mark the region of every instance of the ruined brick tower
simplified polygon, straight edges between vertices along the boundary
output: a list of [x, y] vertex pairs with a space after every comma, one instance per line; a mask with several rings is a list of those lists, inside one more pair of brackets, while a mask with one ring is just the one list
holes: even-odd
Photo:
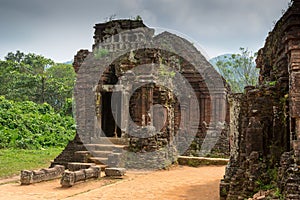
[[265, 46], [259, 50], [256, 62], [257, 66], [260, 70], [259, 82], [259, 86], [255, 87], [250, 86], [245, 88], [245, 94], [241, 94], [233, 95], [230, 100], [231, 108], [231, 116], [230, 135], [233, 139], [231, 149], [231, 153], [230, 162], [227, 167], [226, 173], [221, 183], [220, 190], [221, 199], [243, 199], [249, 197], [259, 190], [268, 187], [277, 188], [283, 195], [285, 199], [300, 199], [300, 176], [299, 172], [300, 156], [300, 89], [300, 0], [295, 0], [291, 6], [276, 24], [273, 30], [266, 39]]
[[[68, 168], [68, 163], [77, 162], [81, 163], [92, 162], [108, 165], [135, 168], [161, 168], [174, 162], [179, 154], [186, 154], [205, 155], [211, 152], [225, 154], [229, 152], [229, 145], [227, 132], [225, 128], [229, 118], [226, 100], [227, 88], [224, 81], [220, 76], [193, 45], [184, 39], [167, 32], [154, 36], [154, 30], [145, 26], [141, 20], [114, 20], [106, 23], [96, 24], [95, 29], [93, 51], [80, 50], [75, 57], [73, 65], [77, 75], [75, 95], [77, 133], [75, 138], [55, 160], [53, 164], [63, 164]], [[208, 147], [204, 150], [200, 148], [203, 143]], [[210, 151], [215, 144], [215, 148]]]

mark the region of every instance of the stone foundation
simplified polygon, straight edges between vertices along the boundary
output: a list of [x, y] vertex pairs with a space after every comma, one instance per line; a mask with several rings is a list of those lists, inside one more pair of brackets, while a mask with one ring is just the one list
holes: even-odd
[[108, 156], [108, 165], [111, 167], [122, 167], [128, 169], [164, 169], [176, 162], [178, 156], [177, 152], [175, 148], [162, 148], [162, 149], [150, 152], [142, 151], [144, 152], [136, 152], [124, 151], [121, 153], [114, 153]]

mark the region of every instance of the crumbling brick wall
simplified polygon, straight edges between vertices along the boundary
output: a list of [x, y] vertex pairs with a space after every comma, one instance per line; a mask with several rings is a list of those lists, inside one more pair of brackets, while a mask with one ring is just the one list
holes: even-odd
[[[163, 149], [173, 143], [175, 136], [181, 134], [176, 140], [177, 144], [190, 147], [187, 151], [187, 155], [198, 155], [204, 139], [210, 144], [219, 138], [212, 153], [226, 155], [229, 151], [228, 131], [224, 128], [229, 121], [228, 112], [226, 108], [226, 95], [229, 89], [224, 86], [225, 82], [204, 57], [189, 41], [170, 33], [165, 32], [155, 36], [153, 29], [146, 27], [141, 20], [114, 20], [108, 22], [95, 25], [94, 43], [92, 52], [85, 50], [80, 50], [75, 57], [73, 65], [77, 75], [75, 91], [77, 132], [76, 138], [55, 161], [55, 163], [69, 162], [75, 159], [73, 150], [77, 148], [80, 143], [91, 143], [101, 137], [116, 137], [129, 139], [128, 150], [136, 152], [150, 152]], [[167, 88], [161, 87], [161, 82], [156, 85], [152, 82], [156, 80], [163, 74], [163, 81], [175, 83], [181, 81], [178, 76], [182, 77], [191, 87], [196, 97], [192, 99], [184, 87], [178, 87], [177, 91], [172, 91]], [[144, 134], [152, 133], [146, 128], [164, 122], [164, 117], [166, 122], [162, 129], [156, 131], [154, 137], [141, 138], [140, 136], [132, 137], [125, 130], [134, 130], [130, 125], [136, 125], [142, 127], [136, 132]], [[161, 105], [165, 108], [161, 111], [165, 117], [155, 116], [150, 117], [149, 108], [155, 104]], [[153, 75], [147, 69], [144, 73], [136, 74], [135, 67], [153, 65]], [[167, 71], [159, 72], [162, 65], [167, 66], [177, 72], [177, 77], [169, 78], [171, 72]], [[121, 102], [111, 103], [110, 99], [113, 92], [120, 94]], [[123, 107], [129, 108], [129, 113], [125, 110], [119, 113], [118, 117], [113, 118], [113, 114], [120, 110], [117, 104], [122, 104]], [[130, 90], [140, 83], [150, 83], [139, 88], [132, 95]], [[186, 140], [191, 138], [191, 132], [196, 131], [194, 142]], [[182, 96], [180, 105], [175, 96], [176, 92]], [[199, 112], [192, 109], [196, 104], [200, 107]], [[128, 124], [130, 116], [135, 124]], [[201, 155], [207, 155], [208, 152], [201, 152]], [[110, 108], [113, 103], [114, 108]]]
[[272, 185], [280, 188], [286, 199], [294, 199], [295, 195], [299, 199], [300, 192], [297, 186], [299, 183], [299, 174], [296, 173], [293, 163], [297, 163], [299, 159], [299, 137], [300, 129], [296, 127], [299, 123], [300, 99], [299, 91], [300, 75], [299, 77], [300, 62], [300, 1], [296, 0], [293, 4], [276, 24], [273, 30], [266, 39], [265, 46], [259, 50], [256, 62], [259, 69], [260, 67], [259, 85], [255, 87], [245, 87], [245, 94], [237, 96], [233, 96], [233, 101], [240, 109], [232, 109], [233, 112], [237, 112], [232, 122], [231, 126], [235, 131], [231, 132], [231, 136], [234, 138], [230, 161], [227, 167], [225, 176], [220, 185], [220, 193], [221, 199], [233, 199], [246, 198], [260, 189], [265, 185]]

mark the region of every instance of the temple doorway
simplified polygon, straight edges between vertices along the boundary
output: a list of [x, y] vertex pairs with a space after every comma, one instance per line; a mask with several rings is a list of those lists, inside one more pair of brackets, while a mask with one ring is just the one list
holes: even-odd
[[[110, 92], [104, 91], [106, 92], [101, 92], [102, 100], [101, 105], [101, 111], [102, 115], [101, 122], [101, 127], [103, 132], [106, 137], [121, 137], [122, 133], [120, 128], [121, 122], [121, 92]], [[112, 98], [112, 95], [114, 95], [114, 98]]]

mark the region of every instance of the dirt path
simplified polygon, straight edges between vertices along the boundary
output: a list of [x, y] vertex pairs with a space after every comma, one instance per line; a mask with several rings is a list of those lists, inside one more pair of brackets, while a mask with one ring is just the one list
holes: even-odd
[[83, 200], [84, 199], [123, 200], [128, 199], [132, 200], [149, 199], [170, 200], [168, 199], [177, 200], [185, 199], [194, 200], [219, 200], [219, 182], [224, 173], [225, 167], [223, 166], [213, 166], [194, 168], [180, 166], [167, 171], [143, 172], [135, 172], [133, 171], [127, 172], [127, 177], [122, 180], [109, 180], [104, 178], [96, 181], [90, 181], [75, 185], [71, 188], [61, 188], [58, 180], [51, 181], [27, 186], [20, 186], [19, 183], [12, 183], [0, 185], [0, 199], [16, 200], [23, 199], [21, 200], [48, 199], [66, 199], [70, 200], [77, 199]]

